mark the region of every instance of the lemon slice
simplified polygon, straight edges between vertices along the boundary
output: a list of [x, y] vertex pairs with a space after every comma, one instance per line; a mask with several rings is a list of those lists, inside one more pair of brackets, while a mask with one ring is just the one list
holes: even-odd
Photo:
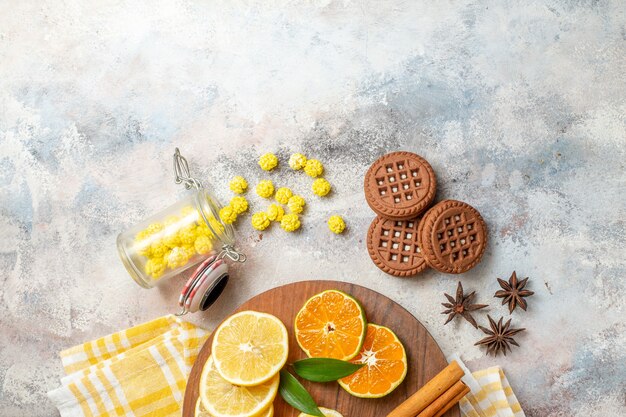
[[264, 414], [271, 404], [276, 396], [280, 379], [278, 375], [266, 382], [252, 387], [246, 387], [234, 385], [223, 379], [216, 369], [214, 363], [212, 355], [203, 368], [199, 388], [202, 405], [210, 417], [259, 417], [272, 416], [273, 408], [268, 411], [272, 414]]
[[280, 370], [286, 362], [288, 354], [288, 336], [287, 331], [283, 323], [273, 315], [252, 311], [243, 311], [230, 317], [219, 326], [215, 333], [212, 346], [212, 351], [215, 367], [221, 376], [231, 384], [243, 386], [254, 386], [272, 379]]
[[197, 417], [212, 417], [203, 407], [201, 398], [198, 398], [196, 404], [194, 416]]
[[[319, 407], [320, 410], [324, 416], [329, 417], [344, 417], [340, 413], [334, 410], [328, 409], [323, 407]], [[302, 413], [300, 413], [298, 417], [315, 417], [308, 414]]]
[[[202, 404], [201, 398], [198, 398], [196, 404], [195, 413], [195, 417], [213, 417], [206, 410]], [[257, 417], [273, 417], [274, 413], [274, 408], [272, 403], [270, 406], [259, 414]]]

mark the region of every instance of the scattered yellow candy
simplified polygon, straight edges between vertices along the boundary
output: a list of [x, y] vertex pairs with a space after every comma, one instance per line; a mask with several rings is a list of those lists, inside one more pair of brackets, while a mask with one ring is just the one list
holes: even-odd
[[229, 183], [229, 187], [234, 193], [239, 194], [244, 193], [246, 190], [248, 186], [247, 182], [243, 177], [239, 176], [235, 176]]
[[322, 178], [318, 178], [313, 182], [312, 187], [312, 191], [317, 195], [322, 197], [327, 195], [331, 190], [331, 186], [329, 182], [326, 180]]
[[152, 223], [147, 227], [146, 232], [149, 234], [153, 234], [158, 232], [162, 230], [163, 229], [163, 225], [160, 223]]
[[289, 199], [287, 204], [289, 209], [292, 213], [300, 213], [304, 210], [305, 202], [305, 201], [301, 196], [295, 195], [290, 198]]
[[254, 228], [258, 230], [265, 230], [270, 224], [270, 220], [265, 212], [260, 212], [253, 214], [251, 219], [251, 223]]
[[258, 163], [261, 168], [266, 171], [270, 171], [275, 168], [278, 164], [278, 159], [274, 154], [270, 153], [263, 154], [260, 158]]
[[299, 170], [305, 167], [307, 160], [307, 159], [303, 154], [299, 153], [296, 153], [292, 154], [289, 160], [289, 165], [292, 169], [297, 170]]
[[241, 214], [248, 210], [248, 202], [245, 197], [239, 196], [237, 196], [232, 198], [229, 205], [232, 207], [236, 214]]
[[297, 214], [292, 213], [288, 214], [285, 214], [282, 219], [281, 222], [281, 228], [288, 232], [292, 232], [300, 228], [301, 223], [300, 225], [299, 217]]
[[265, 198], [269, 198], [273, 195], [274, 191], [274, 186], [271, 180], [263, 180], [259, 182], [259, 183], [256, 187], [256, 193], [261, 197]]
[[235, 222], [237, 218], [237, 214], [234, 209], [230, 206], [226, 206], [221, 209], [220, 208], [219, 215], [222, 221], [226, 224], [231, 224]]
[[166, 264], [164, 263], [162, 259], [152, 258], [154, 259], [149, 259], [146, 263], [144, 268], [145, 272], [153, 278], [158, 278], [162, 275], [166, 268]]
[[344, 231], [346, 226], [344, 221], [342, 217], [338, 215], [332, 215], [328, 220], [328, 226], [331, 231], [336, 234], [340, 234]]
[[319, 161], [315, 159], [309, 159], [306, 163], [304, 170], [306, 174], [314, 178], [319, 176], [322, 175], [324, 169], [322, 163]]
[[268, 218], [272, 221], [276, 221], [280, 222], [282, 219], [284, 215], [284, 210], [282, 206], [277, 204], [270, 204], [270, 205], [266, 211]]
[[167, 257], [167, 264], [169, 268], [174, 269], [180, 266], [184, 266], [190, 258], [189, 254], [187, 250], [181, 247], [173, 248]]
[[197, 237], [194, 243], [194, 247], [195, 251], [199, 254], [206, 254], [212, 251], [213, 247], [212, 241], [208, 236], [202, 235]]
[[289, 200], [293, 195], [293, 194], [292, 190], [287, 187], [280, 187], [276, 192], [275, 198], [277, 202], [281, 203], [282, 204], [287, 204]]

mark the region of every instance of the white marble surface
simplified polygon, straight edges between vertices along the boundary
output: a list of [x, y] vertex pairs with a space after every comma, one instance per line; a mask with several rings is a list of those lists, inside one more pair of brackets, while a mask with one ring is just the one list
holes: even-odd
[[[115, 252], [115, 235], [140, 219], [176, 201], [185, 191], [173, 184], [170, 157], [178, 145], [203, 181], [212, 183], [222, 200], [230, 197], [226, 184], [231, 175], [242, 174], [252, 183], [267, 177], [302, 192], [310, 203], [300, 233], [289, 235], [274, 227], [260, 238], [244, 218], [238, 228], [239, 244], [250, 255], [247, 264], [235, 268], [232, 284], [212, 310], [193, 319], [209, 329], [248, 297], [283, 283], [307, 279], [339, 279], [364, 285], [394, 298], [425, 324], [447, 354], [459, 351], [472, 369], [501, 364], [529, 416], [614, 416], [624, 414], [626, 367], [625, 311], [626, 123], [626, 23], [624, 1], [533, 1], [522, 6], [509, 1], [255, 1], [170, 1], [0, 1], [0, 416], [57, 416], [44, 393], [57, 385], [62, 374], [58, 350], [172, 312], [182, 278], [150, 291], [139, 288], [127, 275]], [[507, 277], [512, 270], [531, 277], [529, 311], [513, 313], [514, 324], [529, 329], [518, 339], [521, 345], [505, 358], [488, 358], [473, 344], [482, 334], [461, 320], [443, 327], [442, 292], [453, 292], [458, 279], [431, 271], [412, 279], [395, 279], [377, 270], [367, 255], [363, 239], [373, 215], [365, 203], [361, 187], [363, 173], [377, 156], [398, 149], [414, 150], [432, 162], [440, 181], [438, 197], [465, 199], [483, 212], [492, 236], [483, 263], [460, 279], [496, 317], [509, 312], [490, 296], [497, 290], [496, 277]], [[324, 161], [335, 192], [324, 201], [309, 194], [309, 179], [284, 168], [267, 176], [254, 165], [259, 153], [276, 151], [283, 163], [291, 152], [300, 151]], [[344, 214], [350, 229], [344, 236], [331, 236], [324, 220], [334, 212]], [[265, 205], [251, 197], [257, 210]]]

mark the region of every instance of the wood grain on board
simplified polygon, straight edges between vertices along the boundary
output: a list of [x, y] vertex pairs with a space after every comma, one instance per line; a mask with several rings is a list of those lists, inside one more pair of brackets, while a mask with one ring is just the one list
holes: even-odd
[[[406, 348], [409, 368], [406, 379], [394, 392], [380, 399], [362, 399], [351, 396], [335, 382], [323, 384], [300, 380], [319, 405], [339, 411], [346, 417], [383, 417], [421, 387], [447, 365], [445, 357], [438, 345], [420, 322], [406, 310], [390, 299], [372, 290], [353, 284], [334, 281], [304, 281], [281, 286], [258, 295], [241, 305], [236, 311], [253, 310], [273, 314], [283, 321], [289, 332], [290, 353], [288, 363], [306, 357], [297, 344], [293, 330], [294, 317], [308, 298], [324, 290], [335, 289], [349, 293], [360, 301], [364, 308], [369, 322], [386, 326], [395, 332]], [[193, 417], [196, 401], [198, 397], [198, 386], [203, 366], [209, 356], [213, 336], [211, 335], [203, 347], [193, 367], [189, 378], [184, 400], [183, 417]], [[276, 417], [297, 417], [300, 413], [288, 405], [278, 396], [274, 402]], [[455, 405], [444, 417], [459, 417], [459, 410]]]

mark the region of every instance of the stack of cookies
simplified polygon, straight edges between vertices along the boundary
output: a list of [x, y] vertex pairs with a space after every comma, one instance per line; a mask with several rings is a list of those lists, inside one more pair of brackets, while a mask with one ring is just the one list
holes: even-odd
[[474, 267], [481, 259], [485, 249], [487, 240], [487, 230], [483, 219], [476, 209], [464, 202], [453, 200], [444, 200], [432, 206], [436, 192], [436, 177], [431, 165], [420, 156], [409, 152], [394, 152], [377, 159], [366, 173], [364, 187], [367, 203], [377, 215], [369, 229], [367, 239], [368, 252], [375, 264], [382, 270], [392, 275], [402, 277], [415, 275], [430, 267], [442, 272], [458, 274], [465, 272]]

